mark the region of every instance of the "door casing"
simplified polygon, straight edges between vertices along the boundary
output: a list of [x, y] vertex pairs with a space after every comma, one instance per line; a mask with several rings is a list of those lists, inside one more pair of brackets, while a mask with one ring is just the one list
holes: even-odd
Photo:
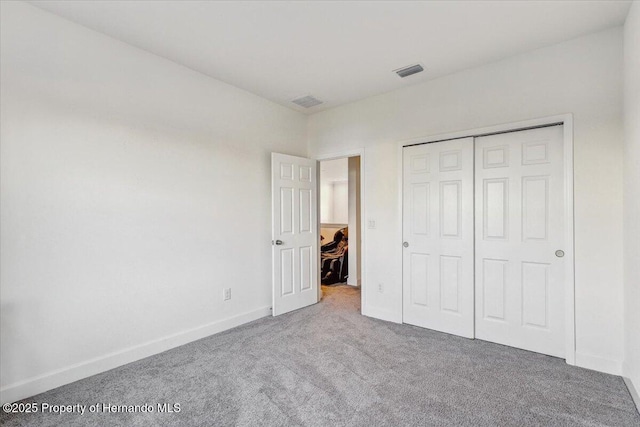
[[[364, 148], [349, 150], [343, 152], [333, 153], [316, 156], [314, 160], [323, 161], [360, 156], [360, 199], [361, 213], [360, 246], [358, 249], [360, 253], [361, 308], [361, 314], [367, 315], [366, 300], [366, 294], [367, 290], [366, 281], [366, 229], [364, 220], [366, 217], [365, 212], [366, 208], [365, 197], [365, 157]], [[318, 210], [317, 219], [318, 235], [320, 235], [320, 199], [320, 191], [318, 191]], [[322, 294], [321, 285], [318, 288], [318, 301], [320, 301]], [[320, 168], [318, 168], [317, 175], [317, 182], [320, 183]], [[318, 283], [320, 283], [320, 269], [318, 269]], [[318, 261], [320, 266], [320, 259]]]
[[[397, 143], [398, 155], [398, 194], [403, 195], [402, 163], [404, 147], [412, 145], [430, 143], [468, 137], [475, 137], [499, 133], [523, 130], [538, 127], [559, 124], [563, 124], [563, 140], [564, 206], [564, 218], [566, 226], [564, 238], [564, 249], [566, 261], [565, 268], [565, 359], [567, 364], [576, 365], [575, 326], [575, 295], [574, 200], [573, 131], [573, 114], [565, 114], [540, 118], [473, 129], [404, 140]], [[396, 242], [398, 253], [402, 254], [403, 225], [401, 220], [398, 225]], [[397, 208], [399, 218], [403, 219], [403, 199], [399, 196]], [[400, 323], [402, 320], [402, 313], [400, 313]]]

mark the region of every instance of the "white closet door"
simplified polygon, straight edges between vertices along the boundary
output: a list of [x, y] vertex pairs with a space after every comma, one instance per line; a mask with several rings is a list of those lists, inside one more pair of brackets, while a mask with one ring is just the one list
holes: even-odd
[[564, 217], [563, 126], [549, 127], [475, 138], [476, 281], [476, 338], [559, 357], [564, 357], [564, 259], [562, 255], [565, 228]]
[[473, 267], [473, 137], [456, 140], [405, 147], [403, 153], [403, 322], [444, 332], [472, 338], [474, 334]]

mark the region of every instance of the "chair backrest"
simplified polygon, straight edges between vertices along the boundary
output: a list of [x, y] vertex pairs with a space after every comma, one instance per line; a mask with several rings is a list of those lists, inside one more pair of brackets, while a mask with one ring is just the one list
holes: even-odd
[[343, 240], [343, 237], [346, 241], [348, 237], [348, 227], [343, 227], [345, 228], [340, 229], [335, 232], [333, 237], [333, 241], [322, 245], [321, 248], [321, 252], [332, 251], [336, 249]]

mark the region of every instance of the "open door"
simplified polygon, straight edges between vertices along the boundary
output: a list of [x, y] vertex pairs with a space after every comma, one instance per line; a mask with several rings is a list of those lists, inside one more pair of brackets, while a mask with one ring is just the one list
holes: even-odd
[[272, 281], [273, 303], [272, 313], [275, 316], [313, 304], [318, 301], [318, 251], [319, 239], [317, 227], [317, 162], [314, 160], [276, 153], [272, 153], [272, 253], [273, 277]]

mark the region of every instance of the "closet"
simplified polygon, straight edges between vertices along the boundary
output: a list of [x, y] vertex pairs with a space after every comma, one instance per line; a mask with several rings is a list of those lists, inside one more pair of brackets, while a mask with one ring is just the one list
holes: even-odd
[[564, 291], [565, 197], [563, 147], [563, 125], [545, 127], [403, 147], [403, 322], [470, 338], [476, 338], [564, 358]]

